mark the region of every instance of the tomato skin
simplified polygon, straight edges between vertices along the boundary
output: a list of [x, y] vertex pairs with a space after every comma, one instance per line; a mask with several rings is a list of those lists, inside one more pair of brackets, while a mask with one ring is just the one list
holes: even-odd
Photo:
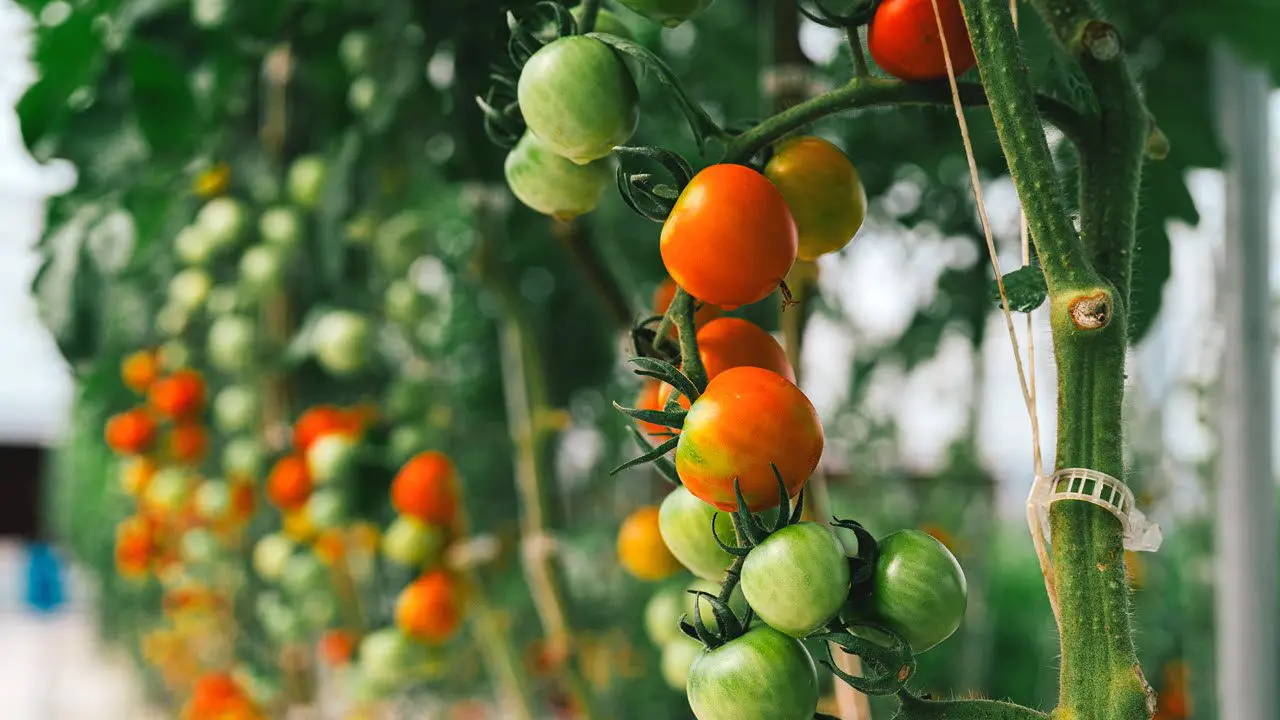
[[[706, 324], [697, 334], [699, 353], [709, 382], [728, 368], [748, 366], [770, 370], [795, 383], [795, 377], [793, 369], [782, 346], [768, 333], [749, 321], [741, 318], [718, 318]], [[657, 398], [658, 407], [665, 407], [674, 388], [663, 383]], [[688, 409], [690, 404], [687, 398], [681, 397], [679, 401], [681, 407]]]
[[795, 497], [819, 463], [824, 445], [824, 432], [814, 407], [798, 387], [772, 371], [753, 367], [737, 367], [724, 371], [711, 381], [702, 396], [692, 405], [685, 420], [675, 455], [676, 470], [685, 487], [695, 496], [725, 512], [737, 509], [734, 482], [738, 478], [744, 498], [753, 513], [779, 505], [778, 483], [770, 463], [776, 465], [790, 496]]
[[188, 419], [197, 414], [203, 409], [205, 401], [205, 384], [199, 373], [191, 370], [179, 370], [167, 376], [159, 379], [151, 385], [148, 395], [149, 404], [156, 412], [165, 417], [177, 420]]
[[439, 644], [451, 638], [461, 624], [461, 615], [456, 591], [452, 579], [444, 572], [432, 572], [425, 574], [405, 588], [396, 603], [395, 614], [396, 625], [407, 637], [424, 643]]
[[122, 361], [121, 372], [122, 378], [127, 387], [139, 394], [145, 393], [158, 376], [160, 369], [160, 360], [157, 352], [150, 350], [140, 350], [129, 355]]
[[782, 142], [765, 168], [765, 175], [782, 193], [792, 213], [798, 232], [798, 259], [812, 261], [822, 255], [838, 251], [851, 241], [864, 222], [867, 208], [867, 196], [859, 174], [845, 154], [833, 144], [817, 137], [801, 137]]
[[866, 617], [903, 635], [917, 654], [925, 652], [949, 637], [959, 627], [967, 607], [967, 583], [961, 566], [945, 545], [923, 531], [910, 529], [894, 533], [879, 541], [879, 550], [871, 597], [859, 603], [852, 613], [852, 617]]
[[154, 443], [157, 429], [155, 420], [143, 409], [135, 409], [112, 416], [105, 425], [104, 438], [108, 446], [118, 454], [137, 454], [147, 451]]
[[[722, 580], [727, 569], [733, 562], [733, 556], [719, 547], [711, 534], [712, 517], [717, 512], [715, 508], [695, 497], [685, 487], [678, 487], [664, 499], [659, 509], [659, 528], [664, 543], [676, 559], [698, 577], [715, 581]], [[736, 543], [732, 519], [723, 513], [715, 519], [715, 532], [722, 542], [732, 546]]]
[[[868, 27], [868, 49], [876, 64], [887, 73], [902, 80], [912, 82], [936, 80], [947, 77], [946, 63], [931, 0], [883, 0]], [[972, 68], [976, 63], [959, 0], [937, 0], [954, 72], [958, 76]]]
[[617, 547], [619, 561], [630, 574], [642, 580], [653, 581], [666, 578], [681, 570], [681, 565], [663, 541], [659, 526], [659, 507], [647, 506], [635, 511], [625, 519], [619, 531]]
[[776, 290], [795, 261], [797, 250], [796, 226], [782, 194], [763, 175], [743, 165], [717, 163], [700, 171], [683, 190], [664, 224], [660, 241], [662, 259], [671, 278], [697, 299], [728, 309], [762, 300]]
[[840, 612], [848, 596], [850, 577], [848, 561], [840, 541], [826, 526], [811, 522], [803, 522], [784, 528], [768, 537], [748, 554], [741, 571], [741, 584], [746, 600], [764, 622], [776, 629], [794, 637], [803, 637], [825, 625]]
[[598, 40], [581, 35], [557, 39], [538, 50], [526, 63], [521, 72], [517, 88], [518, 102], [528, 128], [549, 150], [578, 164], [585, 164], [609, 155], [614, 147], [625, 143], [632, 135], [638, 123], [638, 92], [633, 78], [621, 58], [608, 46]]
[[209, 444], [209, 434], [203, 426], [193, 423], [181, 423], [172, 428], [167, 439], [169, 456], [179, 463], [190, 465], [198, 465], [206, 456]]
[[318, 405], [305, 410], [294, 423], [292, 438], [294, 448], [300, 453], [305, 454], [320, 437], [331, 434], [340, 434], [350, 437], [357, 437], [363, 428], [354, 413], [348, 412], [332, 405]]
[[668, 28], [673, 28], [702, 13], [712, 4], [712, 0], [619, 0], [620, 4], [641, 15]]
[[429, 451], [417, 454], [403, 465], [393, 481], [391, 489], [391, 501], [397, 512], [425, 523], [451, 528], [455, 520], [459, 502], [459, 493], [456, 468], [446, 454], [436, 451]]
[[336, 629], [325, 632], [319, 640], [319, 654], [326, 664], [332, 667], [340, 667], [348, 664], [355, 650], [357, 639], [353, 632], [343, 629]]
[[809, 653], [799, 641], [767, 626], [759, 626], [718, 648], [704, 651], [689, 669], [687, 688], [689, 704], [698, 720], [810, 720], [816, 711], [819, 695], [815, 666]]
[[283, 510], [296, 510], [303, 507], [312, 492], [313, 484], [308, 472], [305, 458], [294, 455], [281, 458], [275, 465], [268, 476], [266, 490], [269, 501], [276, 507]]
[[578, 164], [558, 155], [549, 149], [531, 132], [526, 132], [504, 161], [504, 172], [509, 187], [520, 201], [537, 212], [562, 220], [568, 220], [591, 211], [595, 208], [607, 187], [614, 182], [614, 174], [609, 161], [603, 158], [584, 164]]

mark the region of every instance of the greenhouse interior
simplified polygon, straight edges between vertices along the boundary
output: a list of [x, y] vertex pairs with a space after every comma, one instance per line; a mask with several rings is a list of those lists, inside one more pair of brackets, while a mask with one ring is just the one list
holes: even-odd
[[1052, 0], [0, 0], [0, 615], [0, 719], [22, 720], [1280, 720], [1280, 537], [1275, 386], [1280, 214], [1280, 1]]

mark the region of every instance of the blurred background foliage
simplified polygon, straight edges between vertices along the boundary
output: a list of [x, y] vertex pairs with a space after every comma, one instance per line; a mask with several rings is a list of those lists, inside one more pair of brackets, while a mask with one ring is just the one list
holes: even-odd
[[[632, 448], [610, 400], [627, 401], [639, 387], [624, 365], [629, 321], [646, 314], [662, 269], [656, 248], [658, 226], [637, 217], [611, 192], [598, 210], [569, 229], [522, 208], [501, 187], [502, 150], [486, 139], [475, 100], [505, 57], [509, 3], [327, 0], [251, 3], [228, 0], [25, 0], [36, 21], [36, 80], [18, 104], [23, 136], [36, 159], [69, 158], [78, 170], [76, 187], [48, 203], [43, 266], [33, 288], [43, 316], [75, 371], [78, 387], [72, 432], [60, 457], [49, 507], [65, 542], [100, 581], [103, 630], [134, 650], [160, 603], [158, 589], [119, 582], [112, 570], [110, 522], [128, 512], [100, 431], [106, 418], [132, 402], [116, 370], [125, 353], [178, 340], [199, 360], [211, 317], [192, 317], [179, 334], [156, 327], [177, 263], [173, 241], [205, 202], [210, 171], [229, 173], [224, 194], [246, 203], [251, 218], [285, 197], [286, 170], [299, 156], [319, 155], [328, 166], [322, 192], [286, 269], [287, 325], [262, 348], [264, 366], [287, 377], [286, 418], [316, 403], [371, 400], [399, 408], [359, 486], [367, 518], [387, 522], [386, 486], [405, 449], [446, 449], [461, 468], [472, 529], [502, 538], [503, 553], [481, 573], [521, 656], [536, 675], [538, 627], [516, 548], [520, 513], [501, 335], [514, 326], [526, 334], [560, 432], [543, 461], [548, 505], [594, 695], [610, 717], [679, 717], [685, 699], [665, 689], [640, 619], [651, 588], [620, 573], [612, 548], [619, 518], [636, 505], [656, 502], [665, 488], [650, 470], [607, 473]], [[922, 658], [921, 687], [942, 696], [972, 690], [1046, 708], [1055, 699], [1056, 644], [1034, 557], [1019, 518], [998, 515], [996, 480], [976, 452], [980, 392], [943, 463], [925, 473], [901, 453], [894, 416], [866, 410], [864, 398], [877, 371], [908, 372], [935, 357], [941, 343], [958, 333], [977, 357], [987, 339], [992, 280], [950, 108], [880, 108], [823, 122], [817, 129], [851, 155], [873, 200], [866, 234], [905, 243], [904, 257], [943, 250], [909, 320], [888, 337], [862, 338], [849, 360], [850, 390], [808, 387], [837, 412], [827, 418], [834, 509], [882, 534], [903, 526], [923, 526], [945, 538], [969, 571], [973, 601], [969, 621], [956, 638]], [[1105, 0], [1100, 3], [1123, 31], [1149, 107], [1173, 150], [1145, 174], [1133, 308], [1135, 341], [1152, 325], [1170, 269], [1168, 222], [1199, 220], [1184, 179], [1188, 170], [1222, 165], [1207, 58], [1213, 43], [1224, 42], [1280, 79], [1279, 5], [1233, 0], [1214, 3]], [[732, 122], [766, 115], [777, 28], [795, 28], [793, 4], [763, 0], [720, 0], [703, 17], [671, 31], [616, 8], [639, 42], [660, 53], [716, 119]], [[1141, 649], [1159, 690], [1189, 662], [1196, 697], [1212, 697], [1207, 521], [1182, 520], [1160, 554], [1135, 561]], [[356, 310], [378, 325], [374, 362], [353, 378], [334, 378], [296, 348], [316, 313], [331, 306]], [[1024, 7], [1021, 27], [1035, 82], [1042, 91], [1085, 109], [1094, 101], [1033, 12]], [[693, 142], [661, 85], [641, 77], [643, 119], [634, 144], [656, 144], [695, 157]], [[840, 83], [851, 74], [849, 54], [818, 27], [804, 24], [803, 76], [808, 93]], [[822, 294], [806, 310], [848, 328], [847, 260], [823, 263]], [[425, 682], [423, 697], [489, 697], [491, 682], [475, 663], [456, 662], [448, 679]], [[983, 178], [997, 180], [1005, 170], [988, 112], [967, 111]], [[412, 277], [424, 299], [408, 326], [386, 315], [386, 288], [401, 277]], [[1133, 480], [1147, 498], [1162, 497], [1158, 462], [1140, 463]], [[235, 292], [236, 256], [211, 261], [215, 287]], [[769, 328], [779, 328], [778, 302], [773, 298], [743, 311]], [[374, 592], [385, 605], [407, 578], [389, 573]], [[1058, 141], [1064, 176], [1071, 177], [1071, 150]], [[554, 679], [538, 678], [541, 697], [560, 692]], [[277, 518], [261, 518], [256, 532], [274, 528]], [[449, 651], [475, 658], [465, 641]], [[1195, 717], [1213, 717], [1209, 702]]]

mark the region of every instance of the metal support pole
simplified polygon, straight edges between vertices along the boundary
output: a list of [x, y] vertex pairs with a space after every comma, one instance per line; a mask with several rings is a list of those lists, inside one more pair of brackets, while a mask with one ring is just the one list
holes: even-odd
[[1267, 99], [1269, 88], [1265, 75], [1245, 66], [1221, 47], [1215, 56], [1220, 130], [1227, 150], [1225, 248], [1220, 290], [1226, 334], [1221, 401], [1221, 473], [1218, 484], [1216, 530], [1216, 632], [1219, 717], [1235, 720], [1273, 720], [1280, 703], [1277, 654], [1277, 490], [1272, 467], [1272, 360], [1275, 351], [1270, 316], [1269, 206], [1270, 202]]

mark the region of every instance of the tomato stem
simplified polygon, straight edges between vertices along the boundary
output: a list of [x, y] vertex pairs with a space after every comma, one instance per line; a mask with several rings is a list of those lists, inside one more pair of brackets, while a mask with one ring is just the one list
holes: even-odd
[[[708, 381], [707, 375], [698, 348], [695, 319], [696, 301], [687, 291], [679, 287], [672, 301], [668, 315], [672, 317], [678, 332], [681, 355], [682, 371], [694, 384], [700, 392], [706, 389]], [[661, 324], [658, 332], [662, 331]]]
[[601, 4], [601, 0], [583, 0], [582, 7], [582, 15], [579, 21], [579, 33], [584, 34], [592, 32], [595, 28], [597, 19]]
[[849, 26], [846, 31], [848, 46], [849, 46], [852, 58], [855, 77], [864, 78], [870, 76], [870, 70], [861, 41], [858, 26]]

